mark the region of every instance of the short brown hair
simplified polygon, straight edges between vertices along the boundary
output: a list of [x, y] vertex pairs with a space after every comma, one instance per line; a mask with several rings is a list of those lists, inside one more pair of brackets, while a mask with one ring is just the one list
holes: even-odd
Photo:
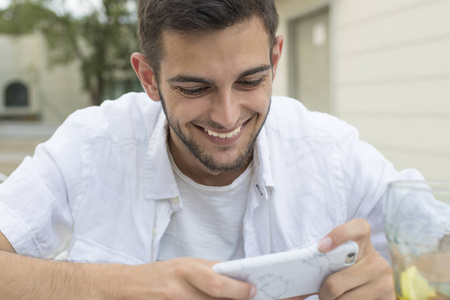
[[159, 73], [159, 65], [163, 55], [162, 35], [163, 31], [171, 31], [189, 34], [206, 34], [213, 31], [217, 31], [252, 18], [256, 16], [262, 20], [271, 42], [273, 46], [276, 41], [276, 33], [279, 19], [274, 0], [139, 0], [138, 11], [139, 20], [138, 29], [138, 35], [141, 48], [144, 54], [153, 68], [156, 75]]

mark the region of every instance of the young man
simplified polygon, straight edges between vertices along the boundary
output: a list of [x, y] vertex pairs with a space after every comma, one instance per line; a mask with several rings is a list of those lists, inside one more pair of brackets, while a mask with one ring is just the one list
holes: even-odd
[[[134, 53], [130, 60], [147, 94], [127, 94], [116, 101], [79, 111], [70, 116], [50, 140], [37, 148], [33, 158], [27, 158], [0, 188], [0, 298], [5, 299], [212, 299], [216, 298], [245, 299], [253, 297], [255, 292], [251, 285], [216, 274], [210, 269], [215, 262], [301, 248], [319, 242], [320, 251], [329, 251], [348, 240], [357, 241], [360, 247], [357, 264], [329, 277], [313, 299], [395, 299], [390, 267], [382, 255], [387, 255], [381, 224], [384, 198], [388, 182], [401, 179], [423, 178], [417, 171], [398, 172], [372, 147], [358, 140], [357, 132], [347, 124], [325, 114], [309, 112], [296, 100], [272, 96], [272, 84], [282, 52], [283, 37], [275, 35], [278, 18], [273, 0], [141, 0], [139, 4], [139, 35], [144, 54]], [[42, 260], [49, 258], [66, 258], [66, 261]]]

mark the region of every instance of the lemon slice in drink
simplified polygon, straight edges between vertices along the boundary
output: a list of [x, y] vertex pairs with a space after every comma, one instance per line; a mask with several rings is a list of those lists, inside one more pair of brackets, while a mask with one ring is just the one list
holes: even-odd
[[399, 297], [399, 299], [416, 300], [425, 300], [437, 296], [436, 291], [429, 285], [427, 281], [420, 273], [415, 265], [413, 265], [400, 274], [400, 286], [403, 297]]

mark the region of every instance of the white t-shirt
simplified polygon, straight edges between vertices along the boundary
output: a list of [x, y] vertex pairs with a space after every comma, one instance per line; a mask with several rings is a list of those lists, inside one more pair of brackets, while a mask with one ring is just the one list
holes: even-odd
[[166, 260], [186, 256], [221, 261], [241, 258], [245, 256], [243, 236], [243, 221], [253, 170], [253, 163], [230, 185], [220, 187], [206, 186], [197, 183], [182, 173], [174, 162], [172, 156], [169, 154], [180, 194], [182, 209], [171, 216], [171, 220], [161, 240], [161, 244], [157, 260]]

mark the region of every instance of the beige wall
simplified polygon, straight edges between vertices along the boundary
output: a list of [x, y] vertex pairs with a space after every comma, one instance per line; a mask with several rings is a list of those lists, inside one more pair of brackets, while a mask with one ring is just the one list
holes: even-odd
[[[49, 69], [48, 66], [45, 43], [42, 37], [38, 34], [31, 34], [17, 37], [13, 37], [5, 35], [0, 35], [0, 57], [1, 61], [0, 76], [0, 119], [5, 116], [18, 115], [39, 115], [44, 123], [60, 123], [71, 113], [75, 110], [90, 105], [88, 96], [82, 89], [82, 84], [78, 64], [74, 63], [64, 66], [60, 66]], [[5, 108], [4, 103], [5, 90], [6, 86], [15, 81], [19, 81], [23, 83], [27, 86], [29, 93], [29, 100], [30, 106], [27, 108]]]
[[358, 127], [362, 138], [372, 143], [399, 168], [411, 166], [420, 169], [428, 179], [450, 179], [450, 1], [410, 0], [348, 0], [334, 2], [335, 38], [335, 101], [338, 115]]
[[[36, 36], [30, 35], [22, 37], [12, 37], [0, 35], [0, 57], [1, 61], [0, 76], [0, 115], [9, 114], [31, 114], [38, 113], [39, 107], [36, 83], [41, 62], [40, 57], [40, 48]], [[4, 104], [5, 89], [10, 83], [18, 81], [28, 87], [30, 105], [28, 109], [16, 108], [6, 111]]]
[[[336, 0], [329, 1], [330, 9], [331, 63], [332, 99], [333, 113], [357, 127], [360, 132], [361, 138], [373, 144], [399, 169], [410, 167], [418, 168], [429, 179], [450, 179], [450, 0]], [[279, 32], [287, 33], [287, 20], [308, 12], [316, 7], [327, 5], [328, 1], [277, 0], [282, 23]], [[285, 59], [282, 63], [274, 92], [278, 94], [287, 94], [286, 84], [289, 65]]]

